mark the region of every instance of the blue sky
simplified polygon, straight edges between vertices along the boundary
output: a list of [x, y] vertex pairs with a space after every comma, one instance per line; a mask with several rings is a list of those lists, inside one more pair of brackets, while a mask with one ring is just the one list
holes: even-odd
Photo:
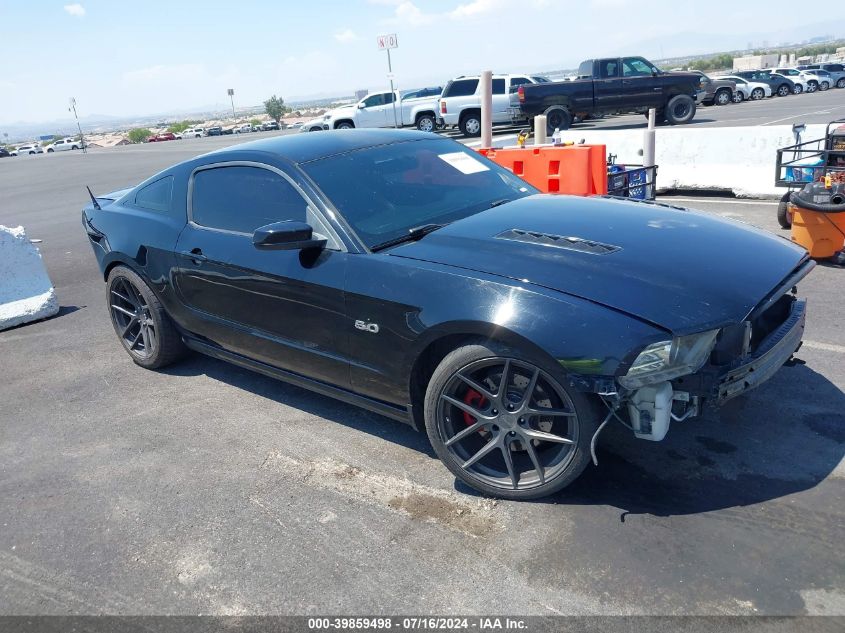
[[[275, 93], [288, 98], [319, 93], [344, 94], [358, 88], [381, 88], [387, 84], [385, 54], [376, 50], [377, 34], [397, 32], [401, 46], [393, 55], [395, 73], [401, 88], [441, 84], [454, 76], [488, 68], [498, 72], [544, 70], [571, 67], [583, 58], [604, 54], [635, 53], [653, 57], [711, 50], [774, 36], [772, 29], [794, 28], [796, 40], [819, 33], [800, 34], [799, 26], [819, 22], [824, 18], [794, 12], [794, 2], [751, 0], [715, 0], [681, 3], [650, 0], [319, 0], [293, 2], [253, 0], [228, 1], [154, 0], [0, 0], [0, 22], [4, 43], [0, 52], [0, 124], [21, 121], [44, 121], [67, 117], [67, 97], [77, 97], [81, 114], [132, 115], [227, 104], [226, 88], [235, 88], [236, 104], [253, 105]], [[788, 21], [760, 19], [764, 16], [789, 16]]]

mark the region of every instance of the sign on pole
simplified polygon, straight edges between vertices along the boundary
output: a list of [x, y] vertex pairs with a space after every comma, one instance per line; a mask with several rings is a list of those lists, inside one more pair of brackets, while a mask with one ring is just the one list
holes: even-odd
[[229, 88], [227, 91], [228, 96], [232, 97], [234, 93], [234, 89]]
[[396, 34], [389, 34], [385, 35], [381, 35], [377, 37], [377, 45], [379, 50], [383, 50], [392, 49], [398, 48], [398, 39]]

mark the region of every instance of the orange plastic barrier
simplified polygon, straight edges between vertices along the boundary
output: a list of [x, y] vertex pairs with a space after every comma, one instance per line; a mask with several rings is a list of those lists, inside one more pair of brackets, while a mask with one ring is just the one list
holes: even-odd
[[845, 245], [845, 212], [831, 213], [823, 213], [792, 205], [792, 219], [791, 240], [809, 250], [810, 257], [819, 259], [830, 258], [838, 251], [842, 250]]
[[482, 149], [476, 150], [544, 192], [586, 196], [607, 193], [606, 145], [583, 145], [526, 147], [522, 148]]

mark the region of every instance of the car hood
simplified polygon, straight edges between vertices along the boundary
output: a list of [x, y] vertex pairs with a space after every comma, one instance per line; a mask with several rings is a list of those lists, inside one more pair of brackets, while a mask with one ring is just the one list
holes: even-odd
[[569, 196], [535, 195], [459, 220], [416, 241], [391, 249], [390, 255], [443, 264], [538, 285], [595, 302], [629, 314], [678, 334], [701, 331], [741, 321], [806, 258], [806, 251], [782, 238], [737, 222], [666, 205]]

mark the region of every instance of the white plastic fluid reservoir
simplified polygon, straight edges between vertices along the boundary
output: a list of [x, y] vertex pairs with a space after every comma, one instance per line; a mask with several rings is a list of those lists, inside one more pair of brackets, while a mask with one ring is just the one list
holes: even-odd
[[653, 441], [661, 441], [667, 434], [671, 419], [671, 413], [673, 390], [670, 382], [664, 382], [641, 388], [635, 392], [628, 405], [629, 414], [634, 431], [636, 437]]

